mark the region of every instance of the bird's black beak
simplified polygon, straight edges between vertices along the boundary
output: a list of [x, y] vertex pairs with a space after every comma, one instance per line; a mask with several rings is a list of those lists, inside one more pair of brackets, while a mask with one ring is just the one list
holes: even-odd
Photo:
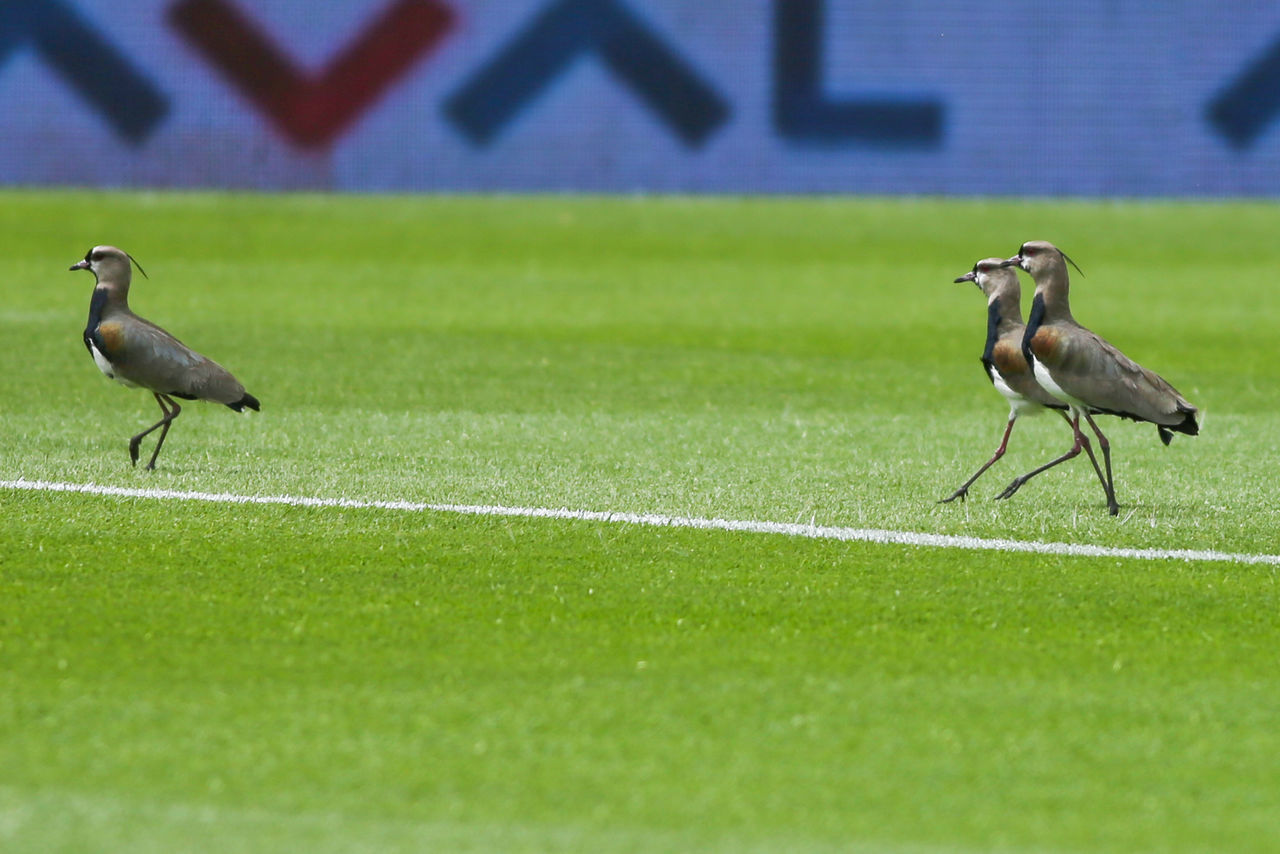
[[970, 271], [962, 276], [954, 279], [954, 283], [972, 282], [976, 280], [976, 271]]
[[87, 260], [82, 260], [73, 265], [69, 269], [69, 271], [75, 271], [85, 269], [89, 269], [90, 265], [89, 261]]
[[1021, 267], [1022, 259], [1020, 254], [1007, 259], [1000, 264], [1003, 269], [1011, 266], [1016, 266]]

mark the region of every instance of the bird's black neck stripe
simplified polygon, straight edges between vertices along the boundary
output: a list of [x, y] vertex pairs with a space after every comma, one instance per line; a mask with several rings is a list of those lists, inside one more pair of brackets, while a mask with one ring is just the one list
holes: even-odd
[[94, 329], [101, 322], [102, 314], [105, 308], [108, 298], [108, 292], [106, 288], [100, 287], [95, 287], [92, 295], [88, 320], [88, 329]]
[[1028, 365], [1033, 365], [1033, 355], [1031, 349], [1031, 341], [1043, 322], [1045, 313], [1044, 294], [1036, 293], [1033, 300], [1031, 310], [1022, 343], [1022, 351]]
[[92, 351], [93, 347], [97, 347], [101, 353], [104, 349], [104, 345], [97, 333], [108, 298], [107, 288], [95, 287], [91, 301], [88, 319], [84, 334], [85, 345]]
[[995, 298], [988, 305], [988, 318], [987, 335], [982, 359], [984, 364], [989, 365], [993, 363], [993, 352], [999, 337], [999, 326], [1001, 318], [999, 299]]

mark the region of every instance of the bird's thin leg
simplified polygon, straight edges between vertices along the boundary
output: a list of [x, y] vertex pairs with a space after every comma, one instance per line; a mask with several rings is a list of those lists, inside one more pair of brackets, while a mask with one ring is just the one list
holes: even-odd
[[1012, 415], [1009, 420], [1001, 442], [994, 454], [977, 472], [948, 497], [941, 500], [937, 503], [948, 503], [957, 499], [965, 500], [969, 488], [987, 469], [1004, 455], [1017, 415]]
[[1078, 429], [1078, 416], [1074, 419], [1068, 419], [1071, 424], [1073, 432], [1073, 445], [1066, 453], [1026, 473], [1015, 478], [1002, 492], [995, 496], [996, 500], [1007, 499], [1014, 495], [1022, 485], [1039, 474], [1061, 463], [1074, 458], [1078, 455], [1088, 441]]
[[1109, 442], [1088, 412], [1084, 412], [1084, 417], [1091, 428], [1097, 436], [1099, 445], [1104, 457], [1106, 473], [1106, 481], [1104, 485], [1107, 499], [1109, 515], [1118, 515], [1119, 508], [1115, 493]]
[[129, 445], [129, 451], [132, 464], [136, 466], [137, 461], [139, 457], [139, 447], [142, 439], [158, 428], [166, 424], [169, 419], [169, 411], [162, 400], [160, 393], [152, 393], [163, 412], [162, 419], [143, 431], [131, 438]]
[[[158, 393], [152, 393], [163, 413], [162, 419], [130, 439], [129, 451], [132, 464], [136, 465], [139, 457], [139, 448], [141, 440], [158, 428], [164, 428], [156, 449], [157, 453], [171, 422], [180, 410], [176, 403], [166, 395]], [[149, 469], [154, 469], [155, 455], [153, 455], [147, 467]], [[166, 400], [172, 406], [172, 410], [166, 406]]]
[[169, 405], [172, 409], [166, 413], [166, 417], [163, 421], [163, 426], [152, 455], [146, 467], [147, 470], [155, 470], [155, 463], [172, 421], [180, 414], [181, 408], [179, 404], [169, 396], [157, 394], [158, 402], [162, 397]]
[[[1090, 459], [1093, 468], [1105, 492], [1107, 488], [1107, 481], [1098, 462], [1088, 438], [1081, 432], [1080, 437], [1083, 449]], [[1074, 432], [1078, 429], [1078, 424], [1074, 424], [1065, 411], [1061, 410], [1057, 410]]]

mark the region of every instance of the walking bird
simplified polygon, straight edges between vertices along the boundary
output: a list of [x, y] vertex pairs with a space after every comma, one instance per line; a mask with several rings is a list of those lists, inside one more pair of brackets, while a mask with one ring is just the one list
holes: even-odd
[[[966, 498], [969, 487], [992, 465], [1003, 456], [1016, 420], [1022, 414], [1037, 414], [1045, 409], [1056, 411], [1072, 426], [1068, 404], [1055, 398], [1040, 386], [1022, 352], [1023, 324], [1020, 305], [1021, 289], [1016, 273], [1000, 258], [987, 258], [976, 263], [971, 271], [955, 279], [955, 283], [974, 282], [988, 299], [988, 318], [986, 344], [981, 359], [984, 371], [996, 390], [1006, 398], [1010, 406], [1008, 421], [1001, 441], [993, 456], [951, 495], [939, 503], [945, 503]], [[1077, 456], [1083, 448], [1088, 454], [1101, 481], [1103, 476], [1086, 438], [1073, 426], [1074, 444], [1066, 453], [1025, 475], [1016, 486], [1012, 484], [996, 498], [1008, 498], [1025, 482], [1041, 472]]]
[[161, 432], [146, 468], [152, 470], [171, 424], [182, 410], [174, 399], [205, 400], [224, 404], [237, 411], [260, 408], [259, 402], [224, 368], [186, 346], [163, 329], [133, 313], [128, 304], [132, 257], [114, 246], [95, 246], [69, 270], [91, 270], [96, 278], [84, 339], [85, 345], [102, 373], [128, 387], [139, 387], [151, 391], [164, 415], [160, 421], [130, 439], [129, 452], [132, 463], [137, 464], [141, 440], [159, 427]]
[[1162, 443], [1169, 445], [1175, 431], [1190, 435], [1198, 435], [1197, 410], [1163, 378], [1133, 361], [1106, 340], [1076, 322], [1070, 310], [1067, 256], [1053, 244], [1041, 240], [1024, 243], [1017, 254], [1002, 263], [1021, 268], [1032, 276], [1037, 286], [1022, 343], [1024, 357], [1033, 364], [1036, 378], [1047, 391], [1071, 405], [1077, 422], [1082, 415], [1097, 437], [1104, 458], [1106, 473], [1104, 486], [1110, 515], [1118, 515], [1109, 443], [1090, 413], [1103, 413], [1155, 424]]

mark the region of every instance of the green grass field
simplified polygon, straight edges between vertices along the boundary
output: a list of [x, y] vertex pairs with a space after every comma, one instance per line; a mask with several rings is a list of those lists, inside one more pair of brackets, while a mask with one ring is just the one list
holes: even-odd
[[[397, 511], [230, 505], [0, 490], [0, 850], [8, 852], [707, 851], [1009, 852], [1272, 851], [1280, 847], [1280, 597], [1276, 566], [1038, 556], [805, 540], [769, 535]], [[457, 198], [106, 194], [0, 192], [6, 246], [0, 478], [216, 492], [646, 512], [1122, 546], [1278, 553], [1280, 206], [1249, 204], [634, 198]], [[1170, 380], [1204, 411], [1202, 435], [1161, 446], [1153, 427], [1108, 419], [1122, 515], [1109, 518], [1091, 469], [1077, 461], [1030, 483], [1010, 502], [989, 501], [1012, 476], [1066, 450], [1071, 437], [1056, 417], [1022, 420], [1005, 459], [976, 484], [968, 504], [938, 505], [997, 445], [1008, 409], [979, 372], [986, 308], [975, 287], [951, 283], [980, 257], [1011, 253], [1028, 238], [1053, 239], [1085, 268], [1072, 290], [1076, 317]], [[93, 277], [65, 270], [97, 242], [131, 251], [152, 277], [134, 279], [132, 307], [230, 368], [264, 404], [252, 418], [204, 403], [185, 407], [152, 474], [128, 466], [127, 438], [159, 417], [151, 396], [106, 382], [80, 343]]]

